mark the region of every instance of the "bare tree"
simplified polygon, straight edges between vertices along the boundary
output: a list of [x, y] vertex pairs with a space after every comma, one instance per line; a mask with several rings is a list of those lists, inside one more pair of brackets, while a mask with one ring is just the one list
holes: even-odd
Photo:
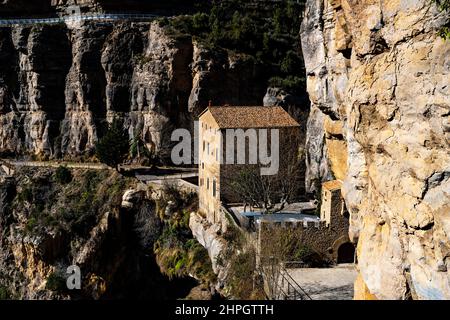
[[280, 144], [280, 167], [277, 175], [266, 176], [260, 174], [260, 167], [256, 165], [248, 165], [239, 171], [232, 181], [225, 181], [229, 186], [230, 190], [247, 205], [256, 208], [261, 208], [264, 213], [275, 213], [284, 209], [286, 205], [295, 200], [298, 195], [302, 181], [303, 153], [299, 147], [299, 138], [295, 131], [289, 131], [282, 136]]
[[[296, 283], [289, 286], [294, 290], [289, 290], [288, 279], [286, 268], [286, 263], [290, 263], [294, 262], [308, 265], [310, 259], [315, 259], [316, 254], [313, 249], [305, 245], [302, 240], [301, 235], [295, 229], [278, 226], [272, 223], [261, 223], [259, 228], [257, 254], [257, 269], [262, 276], [264, 281], [264, 285], [267, 295], [273, 299], [278, 299], [281, 297], [288, 299], [292, 298], [292, 293], [294, 297], [303, 298], [308, 296]], [[286, 281], [282, 281], [283, 277]]]

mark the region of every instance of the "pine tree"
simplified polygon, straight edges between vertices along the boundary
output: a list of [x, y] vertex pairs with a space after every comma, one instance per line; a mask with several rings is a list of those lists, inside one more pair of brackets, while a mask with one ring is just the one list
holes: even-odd
[[115, 118], [110, 125], [106, 133], [98, 142], [96, 146], [96, 155], [99, 160], [103, 163], [109, 166], [114, 167], [118, 170], [118, 166], [125, 160], [129, 152], [130, 144], [129, 138], [127, 132], [123, 128], [121, 121], [119, 119]]

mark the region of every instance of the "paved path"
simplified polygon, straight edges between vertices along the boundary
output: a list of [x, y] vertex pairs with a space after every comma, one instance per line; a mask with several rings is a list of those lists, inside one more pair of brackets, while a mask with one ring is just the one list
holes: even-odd
[[313, 300], [352, 300], [354, 291], [353, 286], [357, 276], [357, 272], [353, 264], [343, 264], [333, 268], [310, 268], [288, 269], [289, 273], [296, 282], [310, 295]]
[[175, 174], [161, 175], [142, 175], [136, 174], [136, 178], [143, 182], [156, 181], [175, 180], [180, 179], [184, 179], [198, 177], [198, 172], [184, 172], [182, 173]]
[[[131, 165], [123, 165], [119, 167], [124, 171], [133, 172], [136, 179], [142, 182], [155, 182], [161, 184], [165, 181], [170, 180], [180, 180], [198, 177], [198, 168], [192, 168], [161, 167], [155, 168]], [[21, 167], [57, 168], [63, 166], [73, 169], [107, 170], [116, 170], [104, 164], [98, 163], [66, 162], [62, 161], [24, 161], [6, 160], [0, 159], [0, 164], [2, 168], [6, 165], [4, 169], [10, 169]], [[152, 172], [152, 174], [146, 174], [146, 172]]]
[[112, 169], [104, 164], [98, 163], [88, 163], [66, 162], [60, 161], [62, 162], [54, 161], [18, 161], [4, 160], [0, 160], [0, 162], [5, 163], [14, 167], [39, 167], [56, 168], [62, 166], [69, 168], [76, 169], [84, 169], [103, 170]]

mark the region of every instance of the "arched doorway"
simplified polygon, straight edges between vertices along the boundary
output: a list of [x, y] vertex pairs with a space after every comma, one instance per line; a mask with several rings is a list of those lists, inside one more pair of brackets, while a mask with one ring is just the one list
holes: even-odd
[[349, 242], [346, 242], [339, 246], [338, 251], [338, 255], [337, 262], [340, 263], [354, 263], [355, 248], [353, 244]]

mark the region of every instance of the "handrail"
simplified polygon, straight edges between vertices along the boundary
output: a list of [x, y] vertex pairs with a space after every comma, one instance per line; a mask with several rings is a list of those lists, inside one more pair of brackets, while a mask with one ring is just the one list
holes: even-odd
[[282, 263], [281, 267], [281, 271], [283, 272], [279, 273], [283, 276], [288, 278], [288, 283], [294, 283], [295, 286], [297, 286], [298, 290], [302, 292], [309, 300], [312, 300], [311, 296], [296, 282], [286, 269], [284, 265], [284, 263]]
[[160, 16], [159, 15], [151, 14], [119, 14], [116, 13], [112, 14], [96, 14], [74, 15], [70, 15], [61, 17], [43, 18], [18, 18], [0, 19], [0, 26], [11, 25], [18, 25], [22, 24], [26, 25], [31, 24], [55, 24], [68, 22], [79, 21], [106, 20], [138, 19], [154, 19]]
[[[280, 272], [277, 272], [276, 278], [268, 275], [264, 272], [264, 268], [262, 268], [260, 272], [263, 277], [268, 279], [274, 283], [275, 287], [275, 292], [272, 297], [268, 297], [272, 300], [280, 299], [280, 293], [284, 300], [289, 300], [292, 298], [291, 291], [292, 288], [293, 300], [297, 300], [297, 296], [301, 300], [313, 300], [309, 294], [297, 283], [287, 271], [285, 267], [284, 268], [284, 263], [280, 263]], [[286, 294], [285, 287], [285, 281], [287, 285], [287, 292]], [[273, 258], [268, 257], [272, 260]]]

